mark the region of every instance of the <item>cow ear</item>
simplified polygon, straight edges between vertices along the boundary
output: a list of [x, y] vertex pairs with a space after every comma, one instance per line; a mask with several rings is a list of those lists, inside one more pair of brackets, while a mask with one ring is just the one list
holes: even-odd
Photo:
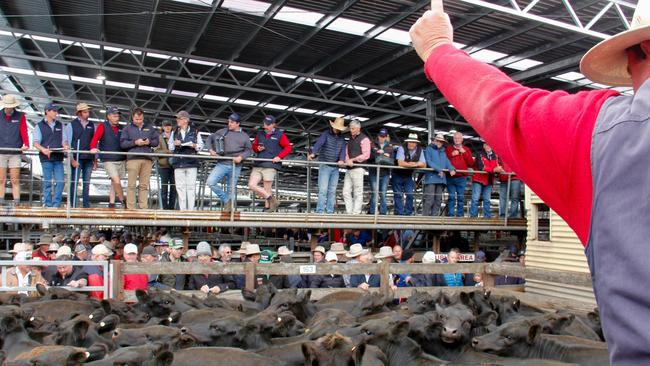
[[405, 339], [408, 335], [410, 328], [408, 321], [399, 321], [395, 326], [392, 333], [395, 340], [401, 340]]
[[466, 292], [462, 291], [461, 293], [460, 291], [459, 297], [461, 301], [461, 303], [465, 305], [469, 305], [470, 303], [470, 298], [468, 294]]
[[101, 300], [100, 304], [102, 308], [106, 314], [110, 314], [112, 311], [111, 305], [109, 301], [107, 300]]
[[587, 316], [590, 321], [596, 324], [600, 324], [600, 317], [599, 312], [596, 308], [596, 310], [588, 313]]
[[355, 365], [362, 365], [362, 363], [363, 357], [367, 348], [367, 347], [366, 343], [362, 343], [357, 346], [352, 348]]
[[521, 304], [519, 299], [515, 299], [517, 300], [514, 300], [512, 306], [513, 304], [513, 308], [515, 311], [519, 311], [520, 307]]
[[313, 365], [318, 363], [318, 350], [314, 343], [315, 342], [306, 342], [301, 345], [301, 350], [304, 357], [305, 363], [305, 365]]
[[532, 345], [537, 337], [541, 332], [541, 327], [539, 324], [535, 324], [530, 327], [528, 331], [527, 339], [527, 343]]
[[76, 344], [80, 344], [85, 340], [87, 332], [89, 328], [89, 322], [87, 321], [81, 320], [83, 321], [77, 321], [73, 326], [72, 331], [74, 339]]
[[36, 289], [39, 295], [41, 296], [45, 296], [47, 293], [47, 289], [43, 284], [39, 283], [37, 284], [36, 285]]
[[310, 301], [311, 294], [311, 290], [305, 290], [307, 291], [303, 291], [303, 302], [307, 303], [308, 302]]
[[14, 330], [18, 324], [18, 322], [16, 318], [12, 316], [5, 316], [0, 322], [0, 331], [6, 335], [8, 333]]
[[150, 301], [150, 297], [148, 293], [146, 291], [138, 289], [137, 291], [136, 289], [136, 297], [140, 303], [146, 303]]
[[476, 323], [482, 326], [487, 326], [495, 322], [498, 317], [498, 314], [494, 311], [488, 311], [483, 313], [476, 318]]

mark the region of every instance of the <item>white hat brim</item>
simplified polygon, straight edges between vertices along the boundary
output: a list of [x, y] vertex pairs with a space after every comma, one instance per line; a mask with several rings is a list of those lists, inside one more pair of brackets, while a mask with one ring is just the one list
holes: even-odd
[[646, 40], [650, 40], [650, 25], [646, 25], [620, 33], [607, 39], [602, 41], [588, 51], [581, 60], [580, 65], [580, 69], [583, 75], [595, 82], [612, 86], [632, 86], [632, 79], [627, 69], [628, 65], [628, 61], [626, 49], [642, 42]]
[[420, 143], [420, 142], [419, 140], [407, 139], [403, 141], [406, 142], [411, 142]]

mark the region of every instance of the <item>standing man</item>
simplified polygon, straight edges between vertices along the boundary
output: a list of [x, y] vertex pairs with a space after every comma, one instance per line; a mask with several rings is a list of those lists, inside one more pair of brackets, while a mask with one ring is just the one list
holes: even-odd
[[447, 183], [445, 170], [447, 170], [452, 178], [456, 173], [454, 167], [447, 157], [444, 146], [447, 141], [442, 134], [437, 134], [425, 151], [425, 157], [428, 167], [435, 171], [427, 171], [424, 178], [423, 216], [440, 216], [441, 212], [441, 205], [444, 192]]
[[[241, 117], [238, 113], [232, 113], [228, 119], [228, 126], [217, 131], [209, 136], [207, 143], [209, 149], [210, 155], [215, 156], [219, 155], [234, 158], [232, 159], [218, 160], [215, 166], [207, 179], [206, 183], [221, 201], [224, 213], [233, 210], [236, 199], [236, 185], [240, 175], [243, 160], [249, 157], [252, 152], [252, 148], [249, 136], [240, 128]], [[219, 185], [224, 178], [226, 179], [226, 191], [223, 191]], [[234, 193], [235, 197], [231, 197], [231, 193]], [[235, 165], [233, 170], [233, 160]]]
[[[308, 156], [308, 160], [313, 160], [317, 157], [318, 161], [325, 163], [330, 163], [337, 162], [340, 166], [344, 163], [346, 143], [342, 133], [348, 129], [344, 125], [344, 119], [338, 116], [334, 121], [330, 121], [330, 129], [319, 137]], [[320, 164], [318, 178], [318, 196], [316, 213], [322, 213], [333, 214], [336, 201], [336, 189], [338, 184], [339, 172], [339, 167], [331, 164]]]
[[[290, 154], [292, 150], [291, 144], [284, 131], [276, 129], [276, 118], [271, 115], [266, 115], [263, 121], [263, 129], [258, 132], [253, 142], [252, 147], [258, 158], [272, 159], [272, 161], [255, 162], [250, 176], [248, 185], [250, 190], [265, 200], [265, 208], [270, 212], [275, 212], [279, 206], [280, 202], [272, 193], [273, 184], [276, 174], [282, 167], [281, 160]], [[260, 181], [263, 181], [263, 188], [259, 187]]]
[[[502, 171], [498, 164], [497, 156], [485, 141], [483, 145], [484, 152], [476, 154], [474, 167], [475, 171], [472, 176], [472, 195], [470, 207], [470, 217], [478, 217], [478, 205], [479, 199], [483, 198], [483, 217], [487, 218], [491, 218], [490, 200], [494, 178], [494, 174]], [[483, 171], [487, 173], [479, 172]]]
[[[447, 186], [449, 195], [447, 207], [449, 216], [464, 217], [464, 194], [466, 186], [468, 173], [464, 172], [456, 172], [456, 176], [447, 178]], [[463, 135], [459, 132], [455, 132], [453, 136], [453, 144], [446, 147], [446, 152], [447, 156], [456, 170], [467, 170], [474, 165], [474, 161], [471, 150], [467, 147], [463, 145]]]
[[[414, 169], [426, 167], [426, 160], [424, 152], [420, 144], [417, 134], [411, 133], [405, 141], [406, 145], [397, 147], [396, 156], [396, 161], [397, 165], [408, 169], [394, 169], [392, 173], [392, 182], [394, 195], [395, 215], [404, 215], [409, 216], [414, 213], [413, 196], [415, 185], [413, 178], [413, 173]], [[404, 205], [404, 194], [406, 196]]]
[[[199, 163], [198, 159], [182, 157], [174, 157], [174, 173], [176, 185], [176, 189], [180, 210], [194, 210], [195, 206], [195, 198], [196, 180]], [[190, 127], [190, 114], [186, 111], [180, 111], [177, 115], [177, 128], [171, 135], [169, 142], [168, 149], [175, 154], [184, 155], [196, 155], [203, 147], [203, 141], [195, 128]]]
[[[23, 152], [29, 148], [29, 141], [26, 117], [23, 113], [15, 109], [19, 104], [14, 95], [9, 94], [2, 97], [3, 118], [0, 122], [0, 148], [6, 148], [21, 149]], [[18, 204], [20, 200], [20, 167], [21, 157], [20, 152], [0, 151], [0, 205], [5, 201], [7, 169], [9, 173], [11, 183], [13, 200], [14, 204]]]
[[650, 351], [647, 346], [650, 330], [646, 317], [650, 296], [648, 292], [638, 290], [638, 284], [650, 279], [650, 268], [644, 255], [631, 255], [644, 248], [650, 233], [650, 218], [647, 214], [646, 195], [639, 194], [650, 182], [645, 166], [650, 154], [650, 58], [650, 0], [639, 1], [628, 30], [607, 39], [595, 46], [583, 57], [580, 67], [583, 74], [594, 82], [615, 86], [632, 86], [635, 96], [627, 96], [610, 89], [583, 91], [573, 95], [559, 90], [552, 92], [522, 86], [494, 67], [482, 63], [452, 46], [453, 28], [440, 0], [433, 0], [431, 9], [409, 31], [419, 57], [426, 62], [425, 73], [445, 96], [534, 192], [568, 223], [583, 243], [591, 272], [604, 335], [607, 340], [611, 365], [641, 365], [650, 363]]
[[[162, 208], [166, 210], [172, 210], [175, 208], [176, 200], [176, 189], [174, 177], [174, 169], [170, 163], [170, 158], [166, 157], [158, 157], [158, 170], [160, 177], [160, 188], [162, 203]], [[164, 120], [162, 123], [162, 132], [159, 136], [159, 144], [154, 150], [154, 152], [164, 154], [171, 154], [169, 146], [171, 140], [172, 142], [172, 123], [168, 120]]]
[[362, 167], [354, 167], [355, 163], [363, 164], [370, 158], [371, 148], [371, 141], [365, 134], [361, 133], [361, 125], [359, 121], [353, 120], [349, 125], [351, 136], [345, 148], [345, 163], [348, 168], [344, 179], [343, 194], [347, 214], [356, 215], [361, 214], [363, 203], [363, 194], [365, 169]]
[[62, 195], [65, 183], [65, 179], [63, 163], [64, 155], [63, 151], [69, 149], [69, 142], [64, 135], [62, 123], [56, 119], [60, 108], [57, 104], [51, 103], [45, 106], [45, 116], [42, 121], [37, 124], [33, 131], [33, 136], [34, 146], [39, 152], [39, 158], [42, 166], [43, 174], [43, 199], [44, 207], [49, 208], [59, 208], [62, 201]]
[[[376, 197], [378, 196], [380, 201], [379, 206], [379, 212], [382, 216], [387, 214], [387, 191], [391, 173], [391, 169], [383, 168], [379, 169], [379, 184], [377, 188], [377, 173], [375, 168], [369, 170], [370, 200], [368, 213], [374, 216], [376, 207]], [[394, 156], [395, 152], [393, 147], [390, 143], [390, 138], [386, 129], [382, 128], [379, 132], [376, 143], [374, 143], [371, 149], [371, 157], [370, 162], [379, 165], [394, 166], [395, 162]]]
[[[127, 200], [127, 208], [132, 209], [136, 209], [136, 184], [139, 183], [138, 196], [138, 208], [143, 209], [148, 209], [149, 188], [152, 166], [153, 157], [140, 155], [128, 155], [126, 165], [128, 177]], [[132, 123], [125, 127], [120, 138], [120, 147], [131, 153], [141, 152], [144, 153], [151, 153], [155, 147], [159, 146], [159, 138], [157, 130], [149, 123], [144, 121], [144, 111], [140, 108], [135, 108], [132, 112]]]
[[[122, 152], [123, 150], [120, 145], [120, 141], [123, 127], [119, 125], [120, 112], [117, 107], [109, 107], [106, 112], [107, 120], [96, 126], [95, 133], [91, 141], [91, 152], [95, 154], [100, 151], [111, 152]], [[111, 181], [111, 187], [115, 194], [109, 196], [109, 208], [115, 208], [115, 195], [119, 200], [120, 204], [124, 207], [124, 198], [121, 180], [125, 176], [126, 168], [125, 162], [126, 158], [124, 155], [116, 154], [99, 154], [107, 174]]]
[[[70, 185], [70, 200], [72, 207], [77, 207], [77, 183], [81, 175], [82, 179], [82, 200], [83, 208], [90, 208], [89, 194], [90, 182], [92, 171], [96, 169], [97, 165], [96, 160], [94, 155], [89, 153], [70, 153], [68, 156], [70, 161], [72, 178]], [[91, 150], [90, 144], [95, 132], [95, 127], [94, 123], [88, 120], [90, 113], [90, 107], [85, 103], [79, 103], [76, 107], [77, 118], [65, 126], [64, 133], [73, 150]]]

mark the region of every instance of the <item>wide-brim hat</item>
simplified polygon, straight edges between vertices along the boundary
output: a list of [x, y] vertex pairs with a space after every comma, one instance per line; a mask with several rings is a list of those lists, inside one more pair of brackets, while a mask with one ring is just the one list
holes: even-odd
[[418, 138], [417, 134], [413, 133], [410, 133], [407, 138], [407, 139], [404, 140], [404, 142], [414, 142], [419, 144], [420, 142], [419, 138]]
[[389, 246], [383, 246], [381, 247], [380, 247], [379, 251], [375, 256], [375, 258], [380, 259], [392, 257], [394, 257], [394, 255], [391, 247]]
[[256, 254], [260, 254], [261, 252], [258, 244], [248, 244], [246, 247], [245, 251], [245, 255], [247, 256]]
[[347, 252], [345, 249], [344, 244], [340, 242], [334, 242], [336, 243], [332, 243], [330, 247], [330, 251], [336, 254], [346, 254]]
[[353, 244], [350, 248], [350, 252], [346, 253], [346, 257], [350, 258], [354, 258], [364, 254], [368, 253], [368, 250], [363, 248], [364, 247], [360, 244]]
[[650, 40], [650, 0], [639, 0], [632, 19], [629, 30], [620, 33], [600, 42], [588, 51], [583, 57], [580, 63], [580, 70], [586, 77], [595, 82], [613, 86], [632, 86], [632, 81], [631, 76], [628, 71], [628, 60], [626, 49], [641, 43], [643, 41]]
[[56, 257], [57, 259], [63, 256], [72, 256], [72, 252], [70, 247], [66, 246], [62, 246], [57, 250]]
[[30, 251], [31, 248], [28, 248], [32, 245], [31, 244], [19, 242], [20, 243], [15, 243], [12, 250], [9, 250], [9, 253], [16, 254], [16, 253]]
[[433, 140], [438, 141], [439, 141], [446, 143], [447, 142], [444, 136], [445, 135], [440, 134], [436, 134], [434, 138], [433, 139]]
[[52, 235], [47, 234], [42, 234], [38, 243], [39, 247], [41, 245], [49, 245], [53, 243], [53, 240]]
[[326, 253], [326, 251], [324, 247], [322, 246], [316, 246], [312, 252], [312, 253], [315, 252], [319, 252], [323, 254], [324, 256]]
[[243, 241], [240, 246], [239, 250], [235, 251], [235, 252], [240, 254], [244, 254], [246, 253], [246, 249], [248, 245], [251, 245], [251, 243], [247, 241]]
[[76, 105], [76, 112], [84, 111], [85, 110], [90, 110], [91, 108], [88, 104], [84, 103], [80, 103]]
[[14, 108], [21, 104], [16, 100], [16, 96], [11, 94], [7, 94], [2, 97], [2, 101], [0, 103], [2, 104], [1, 108]]
[[288, 247], [284, 246], [282, 246], [278, 248], [278, 255], [282, 256], [289, 255], [293, 254], [295, 252], [293, 251], [288, 249]]
[[92, 255], [99, 255], [110, 256], [112, 255], [112, 251], [110, 250], [102, 244], [97, 244], [99, 245], [94, 246], [91, 251]]
[[328, 121], [330, 122], [330, 126], [334, 129], [342, 131], [346, 131], [348, 129], [345, 126], [344, 118], [342, 117], [338, 117], [333, 121]]

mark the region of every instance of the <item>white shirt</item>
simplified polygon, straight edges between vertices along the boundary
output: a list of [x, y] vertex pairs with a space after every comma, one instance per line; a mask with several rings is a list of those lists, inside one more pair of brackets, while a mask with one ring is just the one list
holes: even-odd
[[[30, 286], [31, 272], [31, 271], [28, 272], [23, 276], [18, 268], [16, 268], [16, 274], [18, 281], [18, 287], [26, 287]], [[28, 294], [28, 291], [18, 291], [19, 294]]]

